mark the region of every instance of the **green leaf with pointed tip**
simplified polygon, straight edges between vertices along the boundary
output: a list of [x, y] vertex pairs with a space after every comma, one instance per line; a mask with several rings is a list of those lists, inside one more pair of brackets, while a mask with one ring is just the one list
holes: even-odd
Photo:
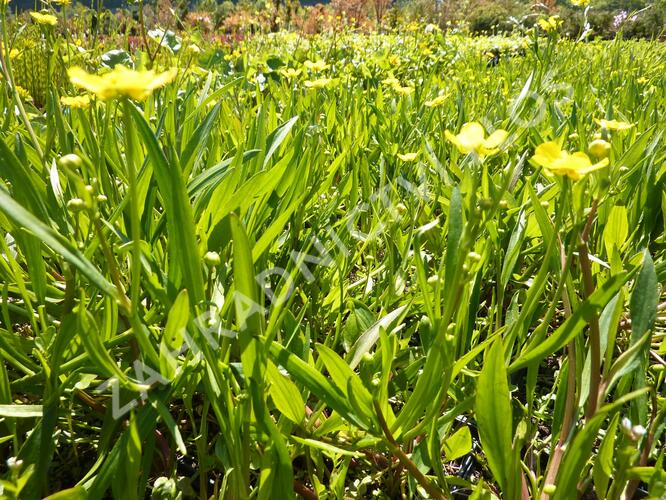
[[296, 424], [300, 424], [305, 416], [305, 405], [299, 389], [292, 381], [282, 374], [270, 360], [267, 364], [267, 380], [269, 384], [269, 393], [276, 407], [283, 415]]
[[14, 223], [25, 228], [60, 255], [68, 262], [75, 267], [96, 286], [104, 292], [113, 297], [117, 297], [116, 289], [82, 253], [70, 242], [58, 232], [49, 227], [20, 205], [0, 186], [0, 209]]
[[475, 414], [481, 443], [490, 468], [505, 495], [509, 495], [508, 488], [512, 474], [512, 413], [506, 368], [504, 358], [504, 349], [501, 337], [498, 336], [487, 352], [484, 360], [483, 367], [477, 381], [477, 390], [475, 408]]
[[607, 304], [635, 272], [624, 272], [610, 278], [600, 287], [584, 302], [576, 310], [559, 328], [543, 341], [534, 346], [530, 345], [523, 352], [509, 367], [510, 373], [545, 358], [563, 347], [573, 338], [580, 333], [587, 324], [590, 317], [594, 314], [598, 315]]

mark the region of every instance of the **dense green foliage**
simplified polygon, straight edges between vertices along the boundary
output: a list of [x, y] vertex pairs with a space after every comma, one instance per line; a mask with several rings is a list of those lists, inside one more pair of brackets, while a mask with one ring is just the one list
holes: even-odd
[[[536, 29], [526, 37], [467, 38], [414, 24], [404, 33], [361, 35], [346, 30], [308, 38], [291, 32], [253, 37], [233, 47], [152, 32], [150, 44], [128, 53], [60, 36], [48, 20], [25, 31], [4, 23], [0, 182], [0, 448], [8, 460], [1, 486], [7, 498], [36, 498], [66, 490], [59, 498], [209, 498], [291, 498], [431, 497], [574, 498], [578, 491], [614, 500], [641, 491], [655, 499], [665, 495], [664, 444], [666, 334], [664, 327], [666, 176], [666, 48], [656, 42], [623, 41], [578, 43]], [[557, 160], [532, 158], [549, 141], [600, 160], [588, 175], [559, 176]], [[118, 64], [143, 68], [153, 60], [158, 69], [177, 68], [175, 80], [144, 73], [112, 81], [65, 74], [74, 63], [100, 75]], [[507, 130], [506, 139], [465, 150], [465, 137], [454, 138], [467, 122], [481, 122], [487, 132]], [[37, 66], [56, 85], [26, 86]], [[31, 43], [43, 48], [44, 58], [28, 60], [22, 48]], [[62, 99], [82, 94], [81, 87], [90, 88], [89, 101]], [[152, 95], [136, 102], [137, 91], [152, 85]]]

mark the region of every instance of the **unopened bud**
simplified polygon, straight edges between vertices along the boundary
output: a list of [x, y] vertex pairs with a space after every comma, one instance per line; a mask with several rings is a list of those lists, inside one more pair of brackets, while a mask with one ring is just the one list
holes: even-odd
[[73, 154], [69, 154], [62, 156], [59, 160], [59, 165], [65, 168], [75, 169], [81, 167], [82, 163], [82, 159], [77, 155], [72, 153]]
[[204, 255], [204, 262], [210, 267], [212, 267], [220, 265], [221, 261], [220, 255], [216, 252], [210, 251]]
[[598, 158], [603, 158], [607, 157], [611, 149], [611, 145], [606, 141], [602, 139], [598, 139], [591, 142], [589, 146], [589, 152], [594, 156]]
[[71, 198], [67, 203], [67, 209], [72, 212], [77, 212], [85, 209], [86, 205], [85, 201], [79, 198]]

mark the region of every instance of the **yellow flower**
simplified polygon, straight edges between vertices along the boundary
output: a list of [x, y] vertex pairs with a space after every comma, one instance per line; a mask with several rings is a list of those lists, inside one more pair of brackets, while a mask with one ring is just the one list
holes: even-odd
[[235, 60], [241, 57], [241, 53], [237, 50], [235, 50], [230, 54], [225, 54], [224, 57], [225, 60], [230, 61]]
[[499, 146], [507, 140], [509, 134], [504, 130], [498, 129], [486, 138], [483, 126], [477, 122], [471, 122], [463, 125], [459, 134], [454, 136], [449, 130], [445, 130], [445, 137], [456, 146], [461, 153], [468, 154], [473, 152], [481, 156], [485, 156], [495, 154], [499, 151]]
[[397, 155], [399, 159], [405, 162], [413, 162], [417, 159], [418, 155], [418, 152], [414, 152], [412, 153], [406, 153], [402, 154], [398, 153]]
[[44, 25], [55, 26], [57, 23], [57, 17], [53, 15], [49, 14], [44, 14], [36, 12], [30, 12], [30, 14], [33, 19], [37, 24]]
[[648, 79], [645, 77], [641, 77], [636, 80], [638, 84], [644, 84], [648, 82]]
[[304, 62], [304, 66], [308, 69], [316, 72], [320, 72], [325, 70], [329, 68], [330, 66], [322, 60], [319, 60], [315, 62], [309, 60]]
[[588, 156], [582, 152], [576, 152], [572, 154], [562, 150], [560, 146], [554, 142], [546, 142], [536, 148], [532, 161], [538, 165], [544, 167], [547, 173], [562, 176], [566, 176], [575, 181], [579, 180], [589, 173], [607, 166], [609, 162], [607, 157], [593, 165]]
[[90, 104], [90, 97], [87, 95], [83, 95], [81, 96], [76, 96], [72, 97], [66, 96], [62, 96], [60, 99], [60, 103], [65, 106], [67, 106], [73, 109], [82, 109], [87, 108]]
[[633, 127], [633, 124], [621, 121], [613, 120], [599, 119], [595, 119], [595, 122], [604, 129], [608, 130], [621, 131], [627, 130]]
[[34, 100], [32, 96], [28, 90], [18, 85], [15, 86], [16, 91], [19, 96], [20, 97], [26, 101], [30, 102]]
[[306, 88], [315, 89], [322, 89], [331, 86], [336, 82], [330, 78], [319, 78], [321, 79], [311, 80], [305, 81], [304, 84]]
[[571, 0], [571, 4], [577, 7], [586, 7], [590, 4], [590, 0]]
[[21, 53], [18, 49], [14, 48], [12, 48], [9, 54], [10, 59], [16, 59]]
[[408, 86], [402, 86], [398, 85], [393, 87], [393, 89], [396, 93], [400, 95], [405, 96], [411, 95], [414, 91], [414, 87]]
[[431, 100], [425, 101], [425, 103], [424, 103], [426, 107], [434, 108], [438, 107], [442, 105], [446, 102], [447, 96], [444, 95], [440, 95]]
[[401, 85], [400, 84], [399, 80], [394, 77], [391, 76], [383, 80], [382, 81], [381, 83], [385, 85], [393, 87], [397, 86]]
[[72, 0], [50, 0], [53, 4], [61, 6], [66, 6], [70, 5], [71, 1]]
[[281, 75], [288, 79], [293, 79], [299, 76], [301, 72], [301, 69], [289, 68], [285, 68], [287, 69], [281, 69], [280, 72]]
[[603, 158], [607, 157], [611, 149], [611, 145], [606, 141], [601, 139], [597, 139], [592, 141], [589, 145], [588, 149], [590, 153], [594, 156], [598, 158]]
[[199, 54], [201, 53], [201, 49], [198, 45], [194, 43], [191, 43], [186, 46], [187, 50], [193, 54]]
[[538, 20], [538, 24], [544, 31], [549, 32], [555, 31], [562, 22], [559, 16], [551, 16], [547, 19], [543, 18]]
[[129, 97], [135, 100], [141, 101], [147, 98], [156, 89], [164, 86], [173, 80], [178, 72], [174, 69], [161, 73], [156, 73], [152, 70], [146, 71], [137, 71], [118, 65], [111, 71], [102, 75], [93, 75], [78, 67], [73, 67], [68, 70], [69, 78], [74, 85], [85, 89], [105, 100], [113, 99], [119, 97]]

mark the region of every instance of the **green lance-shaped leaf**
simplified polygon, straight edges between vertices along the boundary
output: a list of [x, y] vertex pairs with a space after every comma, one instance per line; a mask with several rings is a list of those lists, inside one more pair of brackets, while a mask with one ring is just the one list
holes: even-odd
[[600, 287], [583, 303], [577, 309], [551, 336], [534, 346], [530, 345], [523, 352], [511, 365], [508, 370], [512, 372], [544, 358], [563, 347], [573, 338], [580, 333], [587, 324], [589, 318], [594, 314], [599, 314], [606, 305], [634, 273], [625, 272], [614, 276], [607, 281]]
[[[653, 329], [656, 319], [659, 296], [658, 281], [653, 261], [648, 250], [645, 250], [642, 267], [635, 284], [630, 301], [631, 331], [631, 344], [634, 345], [640, 342], [647, 332]], [[646, 373], [647, 369], [650, 343], [648, 339], [643, 345], [637, 357], [637, 369], [634, 376], [634, 389], [640, 389], [646, 386]], [[638, 417], [638, 422], [642, 425], [647, 425], [647, 396], [642, 396], [633, 402], [634, 412]]]
[[486, 354], [481, 372], [478, 378], [475, 411], [480, 440], [490, 468], [504, 493], [508, 494], [507, 489], [512, 473], [511, 467], [512, 459], [512, 411], [504, 357], [504, 350], [501, 338], [499, 335]]
[[305, 412], [305, 405], [299, 389], [292, 381], [281, 373], [273, 363], [269, 361], [267, 365], [267, 377], [269, 384], [269, 393], [276, 407], [283, 415], [296, 424], [300, 424], [304, 418]]

